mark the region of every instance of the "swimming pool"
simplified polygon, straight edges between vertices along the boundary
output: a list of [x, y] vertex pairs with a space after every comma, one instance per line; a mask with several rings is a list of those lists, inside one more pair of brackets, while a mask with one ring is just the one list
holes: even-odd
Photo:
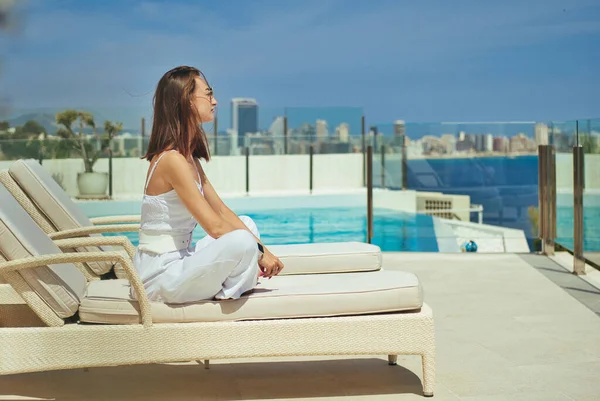
[[[326, 242], [355, 241], [367, 242], [367, 224], [366, 207], [355, 207], [302, 208], [263, 210], [235, 211], [240, 215], [248, 215], [255, 221], [261, 234], [261, 238], [266, 245]], [[372, 243], [379, 245], [383, 251], [437, 252], [439, 251], [432, 217], [384, 209], [375, 209], [373, 228], [374, 235]], [[194, 242], [206, 235], [199, 225], [193, 233]], [[127, 235], [135, 246], [138, 242], [138, 233], [114, 234], [115, 235]]]
[[[600, 207], [588, 206], [584, 206], [583, 235], [584, 240], [583, 249], [587, 252], [600, 252]], [[574, 232], [573, 207], [558, 207], [557, 209], [557, 235], [556, 242], [572, 250], [574, 247], [574, 240], [573, 238]]]

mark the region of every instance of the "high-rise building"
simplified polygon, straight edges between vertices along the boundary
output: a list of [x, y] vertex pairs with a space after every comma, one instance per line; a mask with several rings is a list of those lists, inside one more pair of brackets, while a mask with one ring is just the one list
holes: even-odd
[[484, 149], [485, 152], [492, 152], [494, 149], [493, 142], [494, 138], [493, 135], [488, 133], [489, 134], [485, 134]]
[[528, 137], [524, 133], [520, 133], [510, 138], [510, 145], [509, 147], [511, 152], [524, 152], [531, 149], [531, 144]]
[[493, 151], [498, 152], [507, 153], [509, 150], [509, 140], [507, 137], [503, 136], [501, 137], [495, 137], [493, 140]]
[[283, 116], [277, 116], [272, 122], [268, 130], [269, 134], [273, 137], [273, 152], [276, 154], [284, 154], [284, 148], [286, 143], [284, 137], [284, 125], [285, 125]]
[[398, 146], [404, 146], [405, 144], [405, 121], [403, 120], [398, 120], [394, 122], [394, 137], [392, 143], [393, 145]]
[[479, 134], [474, 136], [474, 142], [475, 150], [478, 152], [489, 152], [493, 151], [493, 135], [491, 134]]
[[316, 120], [316, 140], [319, 141], [325, 141], [328, 137], [329, 136], [328, 129], [328, 125], [326, 120], [322, 120], [318, 119], [320, 120]]
[[398, 137], [399, 136], [404, 136], [405, 134], [405, 121], [403, 120], [396, 120], [394, 124], [394, 136]]
[[282, 138], [283, 138], [284, 134], [284, 117], [280, 116], [279, 116], [274, 119], [269, 128], [268, 131], [273, 137]]
[[378, 146], [377, 140], [379, 132], [378, 131], [378, 127], [376, 126], [371, 126], [368, 133], [367, 134], [366, 142], [366, 146], [373, 146], [375, 150], [376, 148], [377, 150]]
[[231, 126], [232, 130], [236, 131], [238, 136], [239, 145], [244, 147], [247, 146], [246, 139], [247, 134], [252, 134], [258, 132], [258, 105], [255, 99], [249, 98], [233, 98], [231, 102]]
[[341, 123], [336, 129], [336, 136], [338, 141], [345, 143], [349, 142], [349, 125], [346, 123]]
[[483, 152], [485, 148], [485, 139], [484, 135], [476, 135], [474, 139], [475, 150], [478, 152]]
[[446, 146], [446, 153], [448, 154], [452, 154], [456, 152], [456, 147], [457, 141], [456, 137], [452, 134], [444, 134], [441, 136], [441, 140]]

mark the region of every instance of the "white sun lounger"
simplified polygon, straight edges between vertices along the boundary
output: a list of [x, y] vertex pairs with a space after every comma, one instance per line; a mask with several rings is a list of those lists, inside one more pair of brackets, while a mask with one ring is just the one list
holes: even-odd
[[[387, 355], [391, 364], [396, 362], [397, 354], [422, 356], [424, 396], [433, 396], [435, 377], [435, 347], [432, 311], [423, 301], [423, 293], [418, 278], [412, 273], [382, 270], [363, 272], [279, 276], [260, 282], [254, 292], [237, 300], [209, 301], [180, 305], [172, 305], [149, 301], [139, 278], [129, 259], [118, 252], [91, 252], [63, 253], [4, 188], [0, 188], [0, 254], [8, 262], [0, 262], [0, 274], [24, 300], [40, 320], [27, 327], [0, 327], [0, 343], [7, 352], [0, 353], [0, 374], [5, 374], [89, 367], [251, 357], [333, 355]], [[88, 281], [73, 262], [120, 262], [129, 279]], [[139, 302], [128, 297], [131, 285], [139, 295]]]

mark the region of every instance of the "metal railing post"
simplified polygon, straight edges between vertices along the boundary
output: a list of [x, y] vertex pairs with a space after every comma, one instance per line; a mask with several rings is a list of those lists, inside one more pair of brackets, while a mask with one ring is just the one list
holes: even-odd
[[382, 144], [381, 147], [381, 188], [385, 188], [385, 144]]
[[408, 188], [407, 159], [406, 137], [406, 135], [402, 135], [402, 146], [401, 148], [402, 152], [401, 168], [402, 178], [402, 189], [405, 190]]
[[556, 188], [555, 159], [554, 150], [551, 145], [539, 145], [538, 150], [538, 161], [539, 165], [538, 174], [538, 196], [539, 200], [538, 223], [538, 230], [542, 245], [542, 253], [548, 255], [554, 255], [554, 240], [556, 233]]
[[314, 151], [312, 143], [309, 148], [309, 190], [311, 194], [313, 190], [313, 155]]
[[108, 146], [109, 158], [108, 162], [109, 178], [109, 198], [113, 199], [112, 198], [113, 194], [113, 157], [112, 142], [112, 138], [110, 138], [108, 142]]
[[547, 157], [546, 147], [549, 145], [539, 145], [538, 148], [538, 237], [540, 238], [542, 246], [542, 253], [546, 237], [547, 213], [546, 211], [547, 207], [547, 194], [546, 196], [548, 178], [547, 169], [547, 162], [546, 155]]
[[574, 196], [573, 200], [574, 224], [574, 245], [573, 252], [574, 260], [573, 273], [577, 275], [581, 275], [585, 274], [584, 242], [583, 217], [583, 204], [584, 178], [584, 148], [578, 143], [573, 149], [573, 186]]
[[218, 155], [218, 118], [216, 115], [214, 118], [214, 154], [217, 155]]
[[145, 119], [143, 116], [141, 119], [141, 127], [140, 134], [141, 134], [138, 140], [140, 154], [139, 155], [141, 158], [147, 152], [147, 148], [145, 148], [145, 144], [146, 128]]
[[39, 151], [38, 157], [38, 161], [41, 166], [43, 162], [44, 153], [47, 135], [44, 131], [42, 134], [42, 139]]
[[366, 148], [365, 126], [365, 117], [364, 114], [361, 118], [361, 140], [362, 146], [361, 148], [362, 152], [363, 170], [362, 168], [363, 176], [363, 186], [367, 185], [366, 184], [366, 152], [365, 154]]
[[547, 255], [554, 255], [555, 250], [556, 228], [556, 158], [554, 146], [550, 145], [548, 147], [548, 192], [547, 190], [548, 198], [548, 227], [547, 225], [548, 233], [546, 251]]
[[370, 243], [372, 242], [373, 232], [373, 181], [372, 166], [373, 148], [370, 144], [367, 148], [367, 163], [366, 167], [367, 173], [367, 242]]
[[284, 116], [283, 122], [283, 126], [284, 144], [284, 154], [288, 154], [288, 123], [287, 116]]
[[249, 187], [250, 183], [249, 178], [249, 147], [245, 147], [245, 154], [246, 174], [246, 193], [248, 196], [249, 192]]

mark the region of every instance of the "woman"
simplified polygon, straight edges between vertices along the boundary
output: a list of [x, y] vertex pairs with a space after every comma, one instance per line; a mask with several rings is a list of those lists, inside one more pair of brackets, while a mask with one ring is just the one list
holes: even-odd
[[[283, 267], [282, 262], [262, 245], [256, 225], [246, 216], [239, 217], [224, 204], [204, 173], [199, 159], [210, 160], [208, 141], [200, 123], [213, 121], [217, 102], [203, 74], [196, 68], [181, 66], [168, 71], [159, 81], [154, 98], [154, 118], [148, 151], [144, 157], [150, 164], [146, 180], [142, 205], [139, 245], [133, 262], [143, 282], [149, 299], [169, 303], [184, 303], [210, 299], [235, 299], [252, 290], [257, 282], [259, 274], [268, 278], [278, 274]], [[191, 242], [192, 232], [198, 223], [208, 235], [192, 246]]]

